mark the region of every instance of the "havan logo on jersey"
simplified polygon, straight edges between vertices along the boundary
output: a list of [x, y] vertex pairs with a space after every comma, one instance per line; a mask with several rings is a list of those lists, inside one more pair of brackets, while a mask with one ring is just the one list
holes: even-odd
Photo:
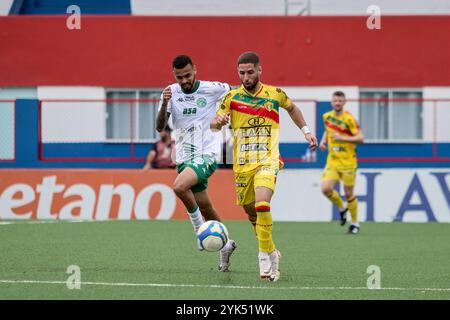
[[270, 125], [266, 125], [268, 126], [252, 127], [243, 127], [238, 130], [238, 136], [242, 138], [264, 137], [271, 137], [271, 131], [272, 129]]

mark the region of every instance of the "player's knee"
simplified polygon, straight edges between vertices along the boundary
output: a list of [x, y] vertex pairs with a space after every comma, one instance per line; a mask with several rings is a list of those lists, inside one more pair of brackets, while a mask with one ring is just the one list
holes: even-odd
[[175, 182], [173, 186], [173, 190], [175, 194], [179, 197], [181, 197], [186, 193], [187, 189], [187, 188], [180, 183]]
[[330, 194], [333, 190], [334, 189], [326, 185], [322, 185], [321, 189], [322, 193], [326, 196]]
[[354, 195], [353, 191], [344, 191], [345, 195], [345, 196], [347, 200], [353, 198], [354, 196]]

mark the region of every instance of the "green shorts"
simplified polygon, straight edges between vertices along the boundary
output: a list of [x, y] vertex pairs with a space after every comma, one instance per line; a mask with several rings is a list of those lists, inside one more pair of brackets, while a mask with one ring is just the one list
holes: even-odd
[[192, 192], [195, 193], [200, 192], [206, 189], [208, 185], [208, 178], [214, 173], [217, 168], [217, 164], [213, 157], [207, 155], [203, 155], [203, 156], [195, 158], [177, 165], [177, 170], [180, 174], [184, 169], [188, 167], [192, 169], [196, 174], [198, 179], [198, 183], [191, 188]]

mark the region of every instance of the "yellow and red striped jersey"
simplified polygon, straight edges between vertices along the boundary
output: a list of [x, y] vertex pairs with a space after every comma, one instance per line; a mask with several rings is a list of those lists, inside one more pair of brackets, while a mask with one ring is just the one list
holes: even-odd
[[324, 114], [323, 117], [325, 128], [327, 135], [328, 150], [327, 165], [342, 167], [351, 167], [356, 168], [357, 164], [356, 149], [356, 144], [354, 143], [334, 140], [332, 136], [333, 132], [336, 132], [342, 135], [352, 136], [358, 133], [360, 129], [358, 122], [349, 112], [345, 111], [340, 115], [336, 117], [334, 110], [333, 110]]
[[259, 90], [254, 94], [249, 93], [243, 86], [232, 90], [223, 98], [219, 109], [217, 113], [218, 115], [230, 113], [231, 117], [231, 126], [234, 131], [234, 165], [233, 167], [235, 172], [243, 172], [250, 171], [262, 165], [268, 165], [278, 168], [282, 168], [283, 164], [280, 158], [279, 147], [279, 112], [280, 108], [289, 109], [291, 101], [282, 89], [267, 85], [261, 83]]

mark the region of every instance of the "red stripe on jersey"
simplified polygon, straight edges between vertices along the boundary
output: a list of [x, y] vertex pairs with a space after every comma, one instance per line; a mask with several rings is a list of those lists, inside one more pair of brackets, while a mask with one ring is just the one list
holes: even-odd
[[332, 129], [333, 129], [342, 133], [349, 134], [347, 135], [353, 136], [352, 132], [350, 130], [346, 129], [344, 129], [329, 122], [330, 121], [325, 121], [326, 126], [327, 126]]
[[254, 208], [257, 210], [255, 211], [260, 212], [269, 212], [270, 210], [270, 206], [258, 206]]
[[231, 103], [230, 108], [235, 111], [242, 113], [259, 116], [271, 119], [277, 123], [279, 123], [279, 114], [274, 111], [268, 111], [267, 109], [263, 108], [252, 108], [251, 106], [243, 104], [244, 103], [236, 101], [232, 100]]

